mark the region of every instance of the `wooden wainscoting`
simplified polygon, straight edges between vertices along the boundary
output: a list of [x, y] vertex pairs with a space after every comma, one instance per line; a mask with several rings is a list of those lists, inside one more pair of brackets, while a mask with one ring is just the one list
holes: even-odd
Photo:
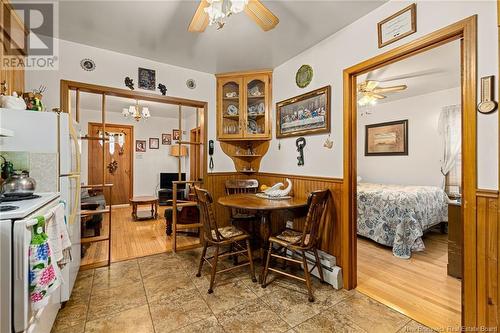
[[[260, 184], [272, 185], [278, 182], [284, 182], [284, 178], [289, 178], [292, 182], [293, 186], [292, 195], [302, 198], [306, 198], [311, 191], [319, 189], [330, 189], [332, 194], [332, 198], [328, 206], [321, 246], [321, 250], [336, 256], [339, 261], [340, 257], [340, 233], [338, 229], [340, 226], [340, 216], [342, 189], [342, 179], [323, 177], [316, 177], [293, 175], [270, 173], [259, 173], [252, 175], [246, 175], [234, 172], [225, 172], [223, 173], [209, 173], [204, 183], [206, 188], [211, 192], [215, 202], [221, 196], [225, 195], [225, 181], [228, 179], [244, 179], [253, 178], [258, 180]], [[301, 228], [304, 221], [305, 217], [292, 216], [287, 212], [276, 212], [271, 215], [273, 233], [283, 227], [288, 219], [293, 219], [295, 228]], [[229, 220], [229, 210], [217, 204], [216, 213], [219, 219], [227, 223]]]
[[498, 273], [500, 270], [498, 257], [499, 253], [500, 229], [498, 225], [499, 221], [499, 195], [498, 191], [484, 190], [478, 190], [476, 194], [477, 202], [477, 306], [477, 326], [492, 327], [498, 327], [500, 319], [500, 309], [499, 305], [500, 295], [500, 279]]

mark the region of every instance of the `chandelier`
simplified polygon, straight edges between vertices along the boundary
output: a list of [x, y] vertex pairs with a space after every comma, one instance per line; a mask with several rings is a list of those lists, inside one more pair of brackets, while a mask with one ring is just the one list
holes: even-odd
[[207, 0], [209, 5], [203, 9], [207, 14], [209, 18], [209, 25], [217, 24], [219, 30], [223, 27], [225, 23], [225, 19], [233, 14], [239, 13], [243, 11], [248, 3], [248, 0]]
[[140, 106], [138, 101], [136, 101], [136, 105], [132, 105], [127, 108], [123, 108], [122, 113], [122, 115], [126, 118], [130, 117], [134, 118], [137, 122], [142, 119], [146, 120], [151, 117], [151, 115], [148, 107], [144, 106]]

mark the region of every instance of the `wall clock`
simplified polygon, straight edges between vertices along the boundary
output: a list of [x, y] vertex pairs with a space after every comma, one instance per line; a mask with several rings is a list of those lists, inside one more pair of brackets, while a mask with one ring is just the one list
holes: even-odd
[[309, 85], [313, 77], [313, 70], [311, 66], [309, 65], [302, 65], [299, 69], [296, 74], [296, 83], [298, 87], [303, 88], [304, 88]]

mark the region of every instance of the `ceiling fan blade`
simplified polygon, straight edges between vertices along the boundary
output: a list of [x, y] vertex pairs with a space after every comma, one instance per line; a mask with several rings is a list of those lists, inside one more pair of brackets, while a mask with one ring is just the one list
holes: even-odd
[[407, 89], [407, 86], [405, 85], [399, 85], [397, 86], [387, 87], [383, 87], [377, 88], [372, 91], [375, 93], [383, 93], [401, 91]]
[[199, 5], [197, 8], [188, 28], [189, 33], [190, 32], [201, 32], [205, 31], [206, 27], [207, 27], [209, 22], [209, 18], [207, 14], [204, 10], [209, 4], [208, 4], [207, 0], [201, 0]]
[[386, 97], [386, 96], [379, 94], [375, 93], [371, 93], [370, 96], [377, 99], [385, 99]]
[[263, 31], [268, 31], [272, 29], [279, 23], [279, 19], [267, 8], [258, 0], [249, 0], [248, 4], [245, 7], [245, 13], [261, 27]]

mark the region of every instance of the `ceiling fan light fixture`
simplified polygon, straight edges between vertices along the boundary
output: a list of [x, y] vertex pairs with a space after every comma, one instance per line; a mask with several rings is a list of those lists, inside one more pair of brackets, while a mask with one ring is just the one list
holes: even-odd
[[231, 12], [235, 14], [243, 12], [245, 8], [248, 3], [248, 0], [231, 0]]

